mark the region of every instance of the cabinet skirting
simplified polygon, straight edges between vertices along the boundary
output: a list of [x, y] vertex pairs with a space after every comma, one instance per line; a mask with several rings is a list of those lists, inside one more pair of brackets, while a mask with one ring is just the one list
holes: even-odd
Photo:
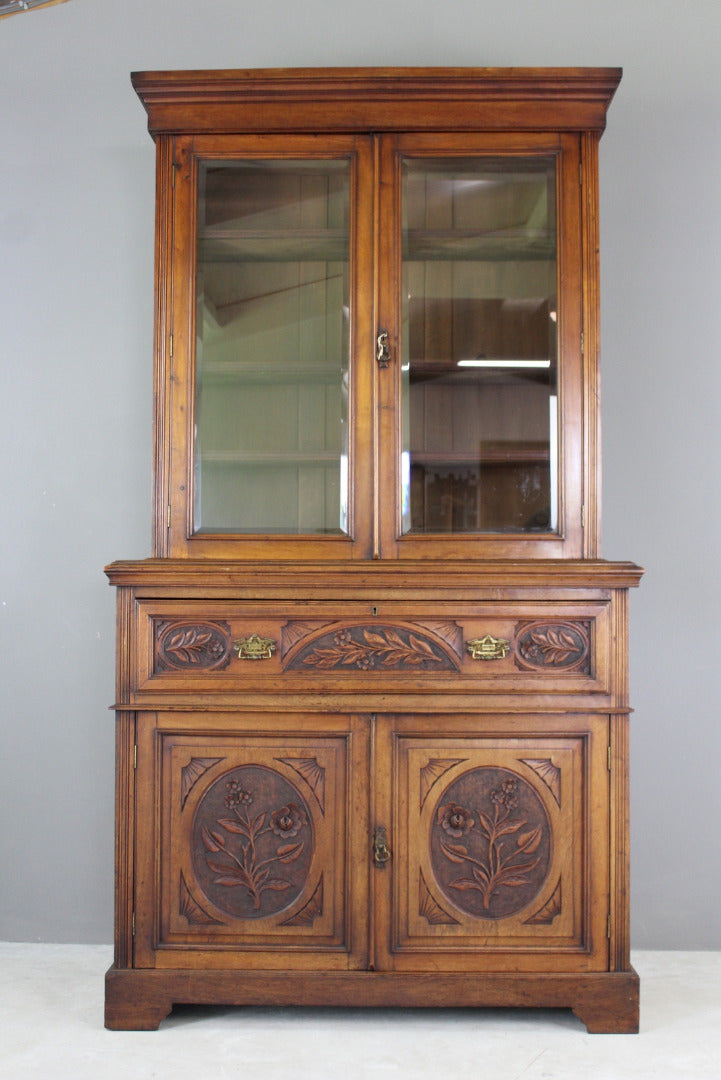
[[106, 1026], [111, 1029], [155, 1030], [176, 1004], [188, 1002], [205, 1005], [254, 1006], [428, 1007], [569, 1008], [586, 1025], [588, 1032], [630, 1034], [638, 1031], [639, 1011], [639, 978], [633, 969], [609, 973], [537, 974], [498, 973], [468, 974], [361, 972], [262, 972], [125, 970], [112, 966], [106, 974]]

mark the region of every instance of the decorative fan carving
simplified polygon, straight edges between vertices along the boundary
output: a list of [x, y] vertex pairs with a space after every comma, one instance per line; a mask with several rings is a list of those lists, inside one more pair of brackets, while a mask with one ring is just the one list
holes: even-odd
[[295, 915], [281, 923], [282, 926], [311, 926], [315, 920], [322, 914], [323, 904], [323, 879], [321, 875], [320, 880], [311, 898], [305, 906]]
[[224, 759], [214, 758], [192, 758], [190, 762], [186, 766], [181, 769], [181, 807], [184, 807], [186, 801], [194, 785], [202, 775], [216, 764]]
[[180, 880], [179, 913], [192, 925], [219, 925], [219, 921], [212, 917], [206, 912], [202, 908], [195, 900], [192, 896], [185, 881], [184, 877], [181, 872]]
[[458, 920], [449, 915], [437, 902], [429, 891], [422, 873], [420, 871], [419, 880], [419, 914], [427, 920], [431, 925], [452, 924], [458, 924]]
[[429, 793], [436, 781], [450, 769], [456, 765], [462, 763], [465, 759], [430, 759], [426, 765], [420, 771], [420, 808], [422, 808]]
[[550, 759], [520, 759], [523, 763], [527, 765], [537, 773], [550, 790], [559, 806], [561, 805], [561, 774], [560, 769], [553, 765]]
[[287, 765], [304, 778], [316, 796], [322, 812], [324, 813], [325, 777], [325, 771], [315, 758], [278, 758], [277, 760]]
[[532, 916], [525, 920], [525, 923], [533, 925], [538, 924], [546, 925], [552, 923], [554, 919], [561, 911], [561, 884], [560, 879], [552, 895], [544, 906]]

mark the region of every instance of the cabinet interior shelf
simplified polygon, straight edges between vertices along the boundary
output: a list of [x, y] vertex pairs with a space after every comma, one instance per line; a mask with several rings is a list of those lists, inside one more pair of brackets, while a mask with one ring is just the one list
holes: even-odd
[[239, 386], [261, 383], [278, 384], [280, 379], [284, 388], [292, 384], [321, 383], [338, 384], [347, 377], [347, 369], [336, 363], [293, 363], [284, 359], [276, 361], [270, 356], [253, 362], [237, 361], [214, 361], [202, 363], [202, 382], [223, 383], [232, 383]]
[[[346, 229], [244, 229], [211, 227], [204, 230], [198, 238], [198, 255], [200, 263], [267, 262], [302, 263], [347, 261], [349, 257], [349, 237]], [[403, 258], [409, 261], [475, 261], [492, 262], [515, 261], [555, 261], [555, 235], [546, 230], [509, 230], [486, 232], [472, 229], [408, 230], [404, 237]]]
[[292, 450], [287, 452], [269, 451], [207, 451], [202, 453], [203, 464], [218, 466], [280, 466], [291, 467], [324, 466], [332, 465], [338, 467], [341, 457], [340, 452], [329, 450], [308, 451]]
[[445, 468], [455, 466], [470, 467], [487, 465], [506, 464], [510, 465], [544, 463], [549, 462], [549, 450], [547, 444], [536, 444], [520, 443], [507, 446], [499, 445], [483, 447], [475, 451], [410, 451], [411, 464], [431, 468]]

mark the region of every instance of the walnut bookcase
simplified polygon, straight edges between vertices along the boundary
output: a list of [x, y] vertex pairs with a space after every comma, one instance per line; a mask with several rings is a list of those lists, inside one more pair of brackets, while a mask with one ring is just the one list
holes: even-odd
[[176, 1003], [566, 1007], [593, 1031], [637, 1031], [639, 981], [628, 960], [628, 590], [640, 581], [641, 569], [599, 557], [598, 273], [597, 148], [620, 72], [615, 69], [321, 69], [143, 73], [132, 76], [157, 146], [154, 556], [106, 568], [118, 595], [116, 861], [116, 956], [106, 980], [106, 1024], [112, 1028], [155, 1028]]

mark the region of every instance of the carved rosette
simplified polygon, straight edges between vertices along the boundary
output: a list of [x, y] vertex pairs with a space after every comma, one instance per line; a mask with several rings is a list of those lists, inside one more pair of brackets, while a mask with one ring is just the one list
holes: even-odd
[[230, 626], [224, 622], [196, 623], [155, 621], [154, 626], [154, 672], [201, 670], [215, 670], [227, 667], [231, 657]]
[[475, 918], [500, 919], [513, 915], [531, 903], [538, 894], [548, 874], [551, 856], [551, 828], [547, 813], [539, 796], [530, 783], [509, 769], [488, 766], [468, 770], [450, 784], [442, 793], [436, 803], [431, 826], [431, 866], [438, 887], [456, 908]]
[[538, 621], [517, 627], [514, 660], [519, 668], [527, 670], [556, 670], [573, 671], [582, 674], [590, 674], [590, 621], [564, 621], [544, 622]]
[[310, 624], [301, 624], [302, 632], [292, 623], [283, 628], [283, 653], [285, 670], [308, 670], [353, 672], [373, 670], [382, 671], [460, 671], [462, 651], [462, 635], [459, 627], [451, 623], [435, 624], [431, 627], [419, 624], [382, 624], [375, 622], [359, 624], [336, 623], [311, 629]]
[[271, 917], [286, 909], [298, 899], [307, 885], [314, 846], [314, 830], [308, 806], [297, 787], [275, 770], [259, 765], [246, 765], [226, 772], [210, 785], [198, 803], [192, 828], [192, 851], [193, 869], [199, 887], [216, 908], [237, 919], [258, 919]]

